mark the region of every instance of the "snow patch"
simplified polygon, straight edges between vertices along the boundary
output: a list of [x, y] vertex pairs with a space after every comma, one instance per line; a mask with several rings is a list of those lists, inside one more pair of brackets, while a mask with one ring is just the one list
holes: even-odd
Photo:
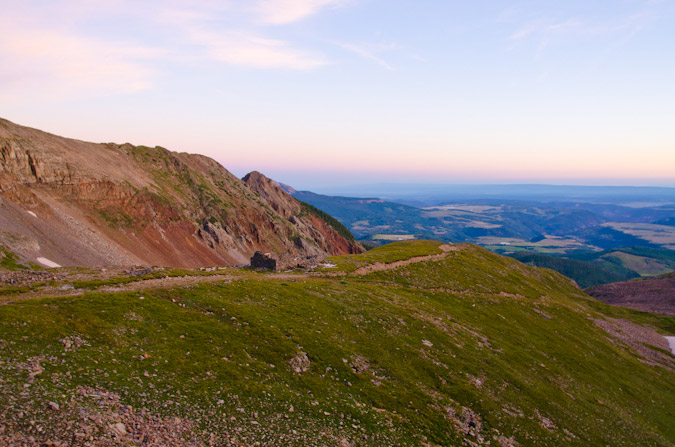
[[32, 211], [27, 211], [27, 213], [36, 218], [39, 217]]
[[57, 268], [62, 266], [46, 258], [42, 257], [37, 257], [37, 262], [47, 267], [53, 268]]
[[671, 352], [675, 355], [675, 336], [665, 336], [666, 340], [668, 341]]

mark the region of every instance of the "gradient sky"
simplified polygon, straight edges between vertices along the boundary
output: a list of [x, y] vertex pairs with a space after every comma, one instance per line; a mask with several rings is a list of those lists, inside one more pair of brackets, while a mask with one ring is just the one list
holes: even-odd
[[0, 117], [69, 137], [99, 142], [129, 142], [210, 155], [239, 177], [253, 169], [300, 188], [367, 182], [620, 184], [675, 186], [675, 0], [462, 1], [440, 0], [161, 0], [21, 0], [0, 0]]

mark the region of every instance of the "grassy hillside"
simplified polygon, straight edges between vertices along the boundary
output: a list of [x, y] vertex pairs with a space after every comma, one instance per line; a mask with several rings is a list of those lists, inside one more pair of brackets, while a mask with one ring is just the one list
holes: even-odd
[[186, 285], [181, 288], [109, 293], [87, 293], [82, 296], [26, 300], [0, 306], [0, 442], [32, 436], [38, 443], [60, 439], [82, 446], [88, 438], [130, 446], [158, 442], [179, 445], [277, 445], [282, 446], [485, 445], [500, 446], [639, 445], [672, 446], [675, 441], [675, 415], [671, 412], [675, 394], [675, 358], [664, 349], [660, 335], [630, 320], [675, 334], [675, 319], [610, 306], [590, 299], [565, 278], [550, 270], [532, 268], [477, 247], [461, 244], [444, 253], [436, 243], [409, 243], [384, 246], [369, 261], [364, 254], [336, 261], [348, 271], [358, 264], [399, 262], [425, 253], [435, 258], [367, 274], [245, 274], [220, 283]]
[[22, 259], [21, 256], [13, 252], [0, 244], [0, 272], [10, 271], [25, 270], [23, 269], [42, 270], [41, 266], [35, 263]]
[[330, 257], [328, 260], [329, 266], [323, 268], [324, 271], [343, 272], [347, 273], [352, 272], [360, 268], [377, 263], [381, 263], [388, 264], [401, 261], [412, 258], [424, 256], [437, 255], [443, 252], [440, 247], [443, 243], [436, 241], [415, 240], [413, 241], [403, 241], [390, 244], [380, 247], [376, 247], [361, 254], [357, 255], [347, 255]]
[[5, 271], [12, 271], [24, 269], [30, 268], [20, 263], [19, 257], [15, 253], [0, 246], [0, 272]]

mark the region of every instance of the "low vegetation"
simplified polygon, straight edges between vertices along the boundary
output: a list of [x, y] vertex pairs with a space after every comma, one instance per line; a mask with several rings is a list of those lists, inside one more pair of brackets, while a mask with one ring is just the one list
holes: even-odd
[[22, 270], [23, 269], [27, 269], [30, 267], [20, 263], [17, 255], [1, 246], [0, 247], [0, 271], [2, 269], [10, 271]]
[[80, 446], [88, 438], [131, 445], [156, 442], [160, 435], [150, 430], [159, 421], [172, 429], [183, 445], [239, 445], [298, 446], [421, 446], [485, 445], [498, 446], [642, 445], [671, 446], [674, 440], [675, 358], [652, 342], [632, 345], [618, 342], [601, 324], [647, 324], [666, 332], [675, 332], [675, 319], [614, 308], [590, 299], [568, 280], [551, 270], [535, 269], [474, 246], [462, 245], [455, 251], [443, 252], [436, 241], [406, 241], [378, 248], [361, 255], [333, 258], [345, 273], [372, 262], [390, 263], [427, 255], [444, 255], [364, 275], [247, 275], [228, 281], [175, 288], [25, 300], [0, 307], [0, 442], [32, 438], [40, 444], [62, 439]]

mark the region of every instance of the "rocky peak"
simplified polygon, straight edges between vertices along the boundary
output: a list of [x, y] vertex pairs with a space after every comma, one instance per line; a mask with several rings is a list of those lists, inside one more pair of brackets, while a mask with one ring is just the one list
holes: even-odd
[[247, 184], [250, 188], [266, 200], [267, 203], [278, 213], [282, 215], [286, 218], [290, 218], [299, 213], [301, 207], [297, 200], [292, 197], [285, 191], [279, 187], [277, 182], [270, 179], [258, 171], [253, 171], [242, 178], [242, 181]]
[[[310, 255], [315, 256], [322, 252], [334, 255], [344, 252], [357, 253], [364, 251], [363, 247], [352, 238], [346, 239], [334, 225], [341, 226], [336, 220], [332, 224], [323, 219], [318, 210], [297, 200], [280, 187], [278, 182], [268, 178], [259, 172], [253, 171], [241, 179], [250, 188], [266, 201], [270, 207], [289, 221], [295, 230], [303, 234], [312, 234], [308, 241], [300, 237], [295, 237], [295, 248]], [[347, 229], [343, 228], [345, 232], [349, 233]]]

